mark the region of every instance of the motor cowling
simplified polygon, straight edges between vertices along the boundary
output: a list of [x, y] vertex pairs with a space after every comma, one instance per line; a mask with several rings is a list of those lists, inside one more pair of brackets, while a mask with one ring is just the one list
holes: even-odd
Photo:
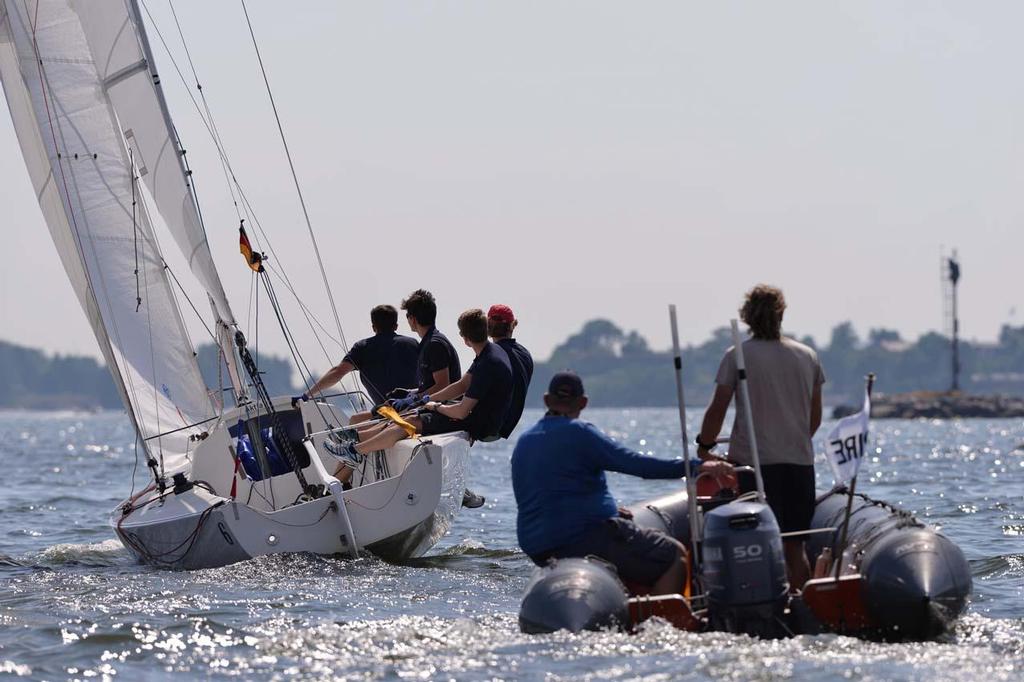
[[767, 505], [757, 502], [734, 502], [712, 509], [704, 517], [702, 580], [708, 602], [708, 616], [711, 629], [767, 637], [777, 637], [787, 634], [782, 621], [788, 598], [788, 588], [781, 534], [773, 513]]
[[520, 607], [519, 622], [521, 631], [528, 634], [549, 633], [564, 629], [574, 633], [584, 630], [594, 630], [628, 628], [630, 623], [628, 596], [613, 566], [595, 557], [556, 559], [536, 572], [527, 587]]

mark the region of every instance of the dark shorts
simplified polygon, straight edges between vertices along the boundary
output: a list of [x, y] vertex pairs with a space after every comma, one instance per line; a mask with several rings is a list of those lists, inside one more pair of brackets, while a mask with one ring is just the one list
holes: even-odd
[[807, 530], [810, 526], [814, 512], [816, 499], [814, 465], [774, 464], [761, 466], [762, 478], [768, 503], [774, 513], [782, 533]]
[[462, 431], [466, 431], [467, 428], [463, 420], [456, 420], [436, 412], [426, 411], [422, 411], [418, 416], [422, 424], [421, 434], [425, 436]]
[[422, 411], [418, 416], [422, 423], [421, 435], [426, 436], [463, 431], [467, 431], [474, 440], [487, 440], [492, 434], [485, 433], [470, 420], [462, 420], [454, 419], [436, 412]]
[[666, 572], [679, 557], [678, 546], [664, 533], [650, 529], [640, 528], [630, 520], [615, 517], [595, 525], [586, 531], [578, 541], [536, 557], [531, 557], [536, 564], [543, 565], [551, 558], [581, 557], [591, 555], [599, 557], [614, 565], [623, 580], [647, 586], [651, 585]]

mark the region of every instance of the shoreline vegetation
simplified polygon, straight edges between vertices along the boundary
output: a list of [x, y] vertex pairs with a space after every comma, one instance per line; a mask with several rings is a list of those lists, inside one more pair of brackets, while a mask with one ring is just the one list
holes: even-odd
[[[539, 408], [544, 390], [553, 373], [570, 367], [585, 378], [592, 405], [604, 407], [662, 407], [675, 405], [675, 390], [670, 351], [651, 350], [647, 340], [635, 331], [625, 331], [605, 318], [590, 321], [555, 348], [548, 360], [537, 363], [527, 405]], [[951, 383], [950, 339], [933, 331], [908, 342], [893, 330], [873, 329], [862, 339], [849, 321], [833, 329], [827, 345], [819, 345], [811, 337], [788, 334], [818, 350], [826, 373], [825, 402], [830, 405], [860, 404], [865, 374], [873, 371], [878, 377], [876, 389], [902, 405], [905, 401], [894, 394], [930, 395], [938, 402]], [[0, 408], [43, 410], [80, 410], [121, 409], [121, 400], [105, 366], [91, 357], [50, 355], [38, 350], [0, 341]], [[978, 405], [975, 395], [1024, 397], [1024, 327], [1004, 325], [996, 342], [961, 341], [961, 388], [964, 399]], [[688, 407], [703, 407], [710, 396], [719, 361], [725, 349], [732, 345], [728, 328], [716, 328], [705, 342], [683, 348], [683, 365]], [[258, 360], [271, 394], [296, 393], [290, 364], [284, 357], [264, 355]], [[198, 348], [199, 363], [209, 386], [218, 386], [217, 352], [209, 343]]]

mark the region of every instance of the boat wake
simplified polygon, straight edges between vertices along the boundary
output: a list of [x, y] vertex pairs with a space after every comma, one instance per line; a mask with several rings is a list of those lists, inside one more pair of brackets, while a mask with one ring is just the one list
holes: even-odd
[[425, 556], [409, 559], [400, 563], [404, 566], [427, 568], [455, 568], [471, 565], [479, 568], [482, 560], [490, 560], [490, 564], [496, 567], [504, 560], [511, 558], [522, 558], [522, 553], [516, 549], [489, 549], [479, 541], [471, 539], [464, 539], [457, 544], [447, 548], [439, 554]]
[[972, 560], [970, 564], [973, 577], [978, 578], [998, 578], [1016, 576], [1024, 577], [1024, 554], [1007, 554], [982, 559]]
[[22, 567], [25, 565], [18, 560], [6, 555], [0, 554], [0, 567]]
[[98, 543], [75, 543], [59, 544], [48, 547], [32, 557], [34, 564], [42, 567], [79, 566], [101, 567], [134, 563], [135, 562], [117, 539], [109, 539]]

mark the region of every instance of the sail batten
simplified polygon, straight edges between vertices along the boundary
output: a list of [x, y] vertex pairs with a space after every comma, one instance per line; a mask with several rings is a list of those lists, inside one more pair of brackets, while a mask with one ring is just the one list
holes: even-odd
[[[0, 77], [26, 165], [55, 246], [141, 439], [167, 475], [189, 468], [190, 439], [204, 429], [190, 426], [212, 418], [218, 411], [201, 376], [167, 272], [149, 213], [143, 208], [139, 182], [159, 175], [161, 184], [173, 181], [174, 173], [161, 172], [160, 154], [154, 153], [144, 175], [134, 159], [144, 160], [148, 139], [164, 150], [170, 148], [166, 134], [162, 141], [148, 134], [166, 123], [157, 108], [148, 110], [157, 120], [146, 120], [145, 109], [125, 118], [111, 94], [134, 81], [149, 79], [148, 68], [138, 69], [139, 58], [130, 59], [132, 45], [138, 51], [138, 43], [122, 0], [81, 3], [71, 0], [41, 0], [34, 6], [12, 0], [0, 0]], [[112, 18], [112, 41], [106, 54], [95, 52], [86, 24]]]

